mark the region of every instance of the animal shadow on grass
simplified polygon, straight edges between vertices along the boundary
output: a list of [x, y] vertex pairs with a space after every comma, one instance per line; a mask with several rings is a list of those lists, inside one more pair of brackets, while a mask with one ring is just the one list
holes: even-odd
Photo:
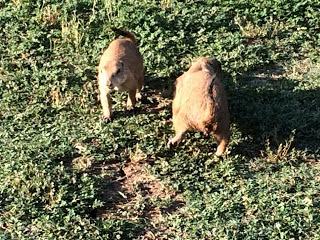
[[229, 104], [231, 115], [231, 122], [235, 124], [243, 136], [247, 137], [245, 141], [235, 147], [234, 152], [235, 154], [239, 153], [249, 157], [257, 157], [265, 148], [266, 140], [270, 141], [271, 147], [275, 147], [289, 139], [293, 133], [294, 139], [293, 146], [298, 150], [306, 150], [312, 154], [317, 154], [319, 150], [320, 138], [319, 126], [320, 122], [320, 114], [319, 110], [320, 102], [320, 89], [309, 90], [299, 89], [299, 84], [297, 81], [281, 76], [278, 67], [274, 71], [270, 70], [263, 71], [263, 74], [243, 74], [239, 79], [240, 84], [231, 86], [229, 90]]

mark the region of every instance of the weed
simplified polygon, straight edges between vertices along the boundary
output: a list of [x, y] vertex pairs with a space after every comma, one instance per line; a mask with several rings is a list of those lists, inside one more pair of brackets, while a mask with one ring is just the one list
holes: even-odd
[[290, 140], [286, 140], [284, 144], [282, 143], [280, 144], [276, 150], [276, 151], [271, 150], [270, 143], [269, 139], [268, 141], [267, 139], [266, 146], [266, 151], [264, 154], [262, 151], [262, 157], [266, 157], [267, 161], [267, 162], [276, 163], [280, 161], [284, 161], [288, 159], [288, 154], [291, 149], [290, 149], [294, 140], [294, 136], [293, 135], [288, 139]]

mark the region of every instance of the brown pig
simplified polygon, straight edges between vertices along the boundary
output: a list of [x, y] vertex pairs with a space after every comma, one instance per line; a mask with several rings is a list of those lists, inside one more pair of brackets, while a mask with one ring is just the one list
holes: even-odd
[[182, 139], [187, 130], [194, 130], [202, 132], [207, 135], [207, 134], [212, 133], [218, 144], [218, 145], [215, 155], [220, 156], [225, 153], [230, 137], [230, 120], [227, 99], [225, 91], [221, 81], [222, 75], [221, 64], [215, 59], [205, 57], [201, 57], [193, 63], [187, 72], [177, 78], [175, 95], [172, 106], [173, 118], [173, 125], [176, 135], [167, 143], [168, 147], [179, 143]]
[[144, 83], [144, 72], [143, 59], [138, 49], [136, 39], [133, 33], [119, 29], [113, 28], [111, 29], [119, 36], [120, 34], [124, 38], [117, 38], [111, 42], [101, 57], [98, 69], [98, 79], [100, 96], [103, 112], [103, 119], [110, 122], [112, 113], [112, 103], [110, 93], [113, 90], [124, 91], [128, 91], [127, 109], [129, 110], [134, 108], [137, 100], [141, 99], [141, 93], [140, 93]]

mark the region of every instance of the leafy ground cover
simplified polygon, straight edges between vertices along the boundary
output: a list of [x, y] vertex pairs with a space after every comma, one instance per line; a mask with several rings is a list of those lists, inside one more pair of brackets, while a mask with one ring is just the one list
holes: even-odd
[[[317, 1], [244, 1], [240, 0], [168, 1], [98, 0], [60, 1], [0, 0], [0, 214], [0, 239], [320, 239], [320, 166], [319, 162], [320, 132], [320, 37], [319, 33], [320, 5]], [[187, 69], [191, 60], [200, 55], [215, 56], [222, 63], [232, 119], [232, 139], [228, 154], [222, 159], [214, 158], [215, 142], [198, 133], [190, 133], [180, 146], [173, 150], [165, 149], [166, 142], [172, 134], [170, 105], [175, 77]], [[97, 92], [96, 69], [100, 54], [114, 36], [110, 30], [111, 26], [123, 27], [136, 33], [147, 70], [145, 96], [135, 113], [124, 111], [125, 94], [115, 93], [115, 120], [106, 125], [100, 121], [101, 111]]]

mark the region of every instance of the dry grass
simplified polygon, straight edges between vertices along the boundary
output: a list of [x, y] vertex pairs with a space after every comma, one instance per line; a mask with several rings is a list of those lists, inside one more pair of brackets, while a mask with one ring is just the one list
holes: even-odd
[[61, 23], [61, 28], [62, 40], [67, 43], [70, 43], [74, 45], [76, 49], [79, 49], [80, 46], [83, 38], [84, 37], [84, 33], [82, 31], [82, 24], [76, 16], [72, 16], [74, 17], [70, 20], [64, 19]]

